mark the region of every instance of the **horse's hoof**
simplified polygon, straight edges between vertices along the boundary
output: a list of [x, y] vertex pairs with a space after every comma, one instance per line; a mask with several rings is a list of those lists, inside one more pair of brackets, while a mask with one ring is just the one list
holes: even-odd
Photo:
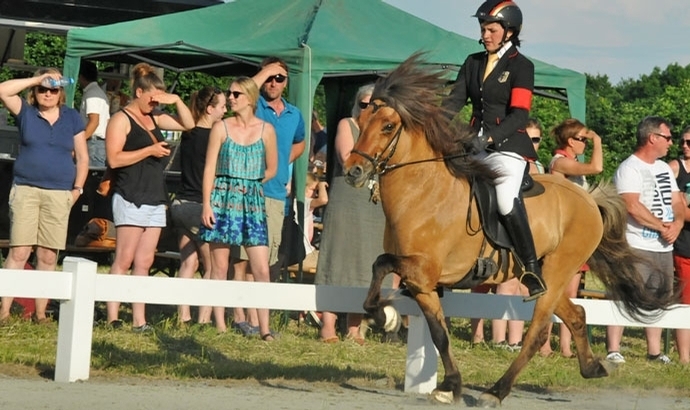
[[495, 396], [491, 394], [487, 393], [481, 394], [477, 403], [477, 407], [484, 408], [495, 408], [500, 406], [500, 400]]
[[454, 402], [453, 392], [451, 391], [441, 391], [437, 389], [434, 389], [431, 394], [431, 398], [435, 401], [439, 403], [446, 404], [453, 404]]

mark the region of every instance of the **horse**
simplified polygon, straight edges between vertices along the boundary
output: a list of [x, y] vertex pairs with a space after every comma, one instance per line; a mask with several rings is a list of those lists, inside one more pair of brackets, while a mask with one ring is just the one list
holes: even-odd
[[[381, 297], [382, 280], [392, 271], [398, 274], [407, 294], [414, 298], [427, 322], [433, 342], [440, 355], [445, 376], [430, 396], [439, 403], [451, 403], [461, 398], [462, 379], [451, 350], [448, 331], [439, 297], [439, 289], [476, 286], [477, 280], [470, 279], [478, 259], [491, 260], [500, 267], [485, 283], [496, 284], [521, 275], [522, 264], [512, 254], [502, 257], [481, 227], [480, 209], [472, 193], [474, 185], [492, 182], [497, 173], [467, 150], [476, 135], [470, 126], [451, 118], [442, 105], [446, 74], [443, 70], [431, 68], [417, 52], [376, 83], [370, 103], [360, 116], [360, 136], [344, 165], [347, 182], [359, 188], [375, 175], [379, 176], [381, 204], [385, 215], [384, 253], [372, 265], [372, 279], [363, 308], [381, 326], [385, 320], [384, 307], [393, 302]], [[547, 290], [535, 303], [532, 321], [524, 338], [523, 347], [503, 376], [480, 396], [478, 404], [483, 407], [496, 407], [509, 394], [518, 375], [547, 339], [548, 325], [553, 314], [557, 315], [573, 334], [581, 374], [585, 379], [608, 376], [607, 361], [594, 357], [588, 341], [584, 309], [566, 297], [565, 288], [585, 261], [606, 287], [608, 296], [619, 301], [622, 311], [639, 320], [651, 320], [675, 302], [672, 296], [647, 289], [635, 266], [647, 262], [630, 247], [625, 238], [627, 212], [624, 203], [611, 184], [604, 184], [589, 192], [560, 176], [534, 175], [534, 181], [544, 187], [542, 194], [524, 199]]]

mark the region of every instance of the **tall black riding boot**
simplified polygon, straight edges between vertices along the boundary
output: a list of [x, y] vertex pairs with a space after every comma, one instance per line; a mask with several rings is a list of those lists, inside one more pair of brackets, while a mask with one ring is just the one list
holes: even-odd
[[524, 266], [524, 271], [519, 279], [527, 288], [530, 295], [523, 300], [528, 301], [536, 299], [541, 296], [546, 292], [546, 287], [542, 279], [541, 270], [536, 253], [533, 238], [527, 217], [526, 210], [521, 198], [515, 198], [513, 208], [509, 214], [502, 216], [504, 224], [513, 242], [515, 254]]

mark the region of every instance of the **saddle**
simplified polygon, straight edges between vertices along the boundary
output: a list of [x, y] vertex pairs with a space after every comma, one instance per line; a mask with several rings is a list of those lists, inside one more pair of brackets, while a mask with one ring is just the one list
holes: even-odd
[[[473, 180], [471, 184], [471, 191], [477, 204], [482, 229], [486, 238], [483, 244], [476, 262], [471, 272], [460, 281], [451, 287], [465, 289], [474, 287], [482, 283], [488, 278], [498, 273], [499, 269], [507, 269], [508, 254], [514, 247], [511, 239], [499, 216], [495, 187], [487, 181]], [[521, 195], [525, 198], [539, 196], [545, 192], [544, 186], [533, 179], [529, 173], [529, 167], [527, 166], [524, 173], [521, 188]], [[486, 251], [487, 241], [493, 248], [492, 253], [487, 257], [480, 256]], [[495, 252], [499, 252], [498, 264], [494, 259]]]

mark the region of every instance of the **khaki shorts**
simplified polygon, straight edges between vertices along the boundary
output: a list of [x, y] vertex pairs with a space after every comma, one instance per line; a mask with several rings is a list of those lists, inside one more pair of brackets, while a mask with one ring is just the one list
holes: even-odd
[[[282, 228], [284, 219], [285, 201], [281, 201], [266, 197], [265, 201], [267, 217], [267, 225], [269, 256], [269, 266], [274, 265], [278, 260], [278, 253], [281, 242]], [[231, 255], [234, 260], [248, 260], [248, 256], [244, 247], [233, 246], [231, 250]]]
[[70, 190], [51, 190], [22, 185], [13, 185], [9, 197], [9, 205], [11, 226], [10, 231], [10, 246], [30, 246], [37, 245], [45, 248], [61, 250], [65, 250], [70, 212], [73, 204], [73, 197]]

